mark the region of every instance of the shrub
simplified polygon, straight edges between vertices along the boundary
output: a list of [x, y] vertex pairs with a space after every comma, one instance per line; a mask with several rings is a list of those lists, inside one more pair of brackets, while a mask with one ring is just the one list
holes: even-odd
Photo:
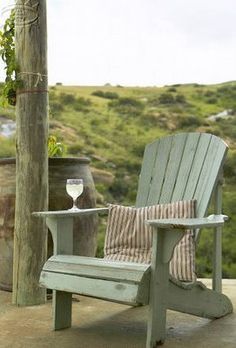
[[168, 92], [177, 92], [177, 89], [174, 87], [170, 87], [169, 89], [168, 87]]
[[62, 103], [67, 105], [69, 104], [73, 104], [76, 100], [76, 99], [75, 95], [67, 93], [60, 93], [59, 97]]
[[215, 95], [215, 92], [210, 90], [206, 91], [204, 94], [204, 96], [209, 97], [211, 97]]
[[180, 128], [193, 127], [195, 128], [200, 126], [201, 124], [201, 120], [197, 117], [192, 115], [190, 116], [183, 116], [179, 117], [178, 122], [178, 127]]
[[119, 97], [119, 95], [117, 93], [113, 92], [108, 92], [110, 91], [104, 92], [102, 90], [98, 90], [93, 92], [92, 91], [92, 95], [103, 98], [110, 99], [118, 99]]
[[218, 100], [217, 97], [210, 97], [212, 98], [209, 98], [205, 101], [209, 104], [216, 104]]
[[[186, 103], [186, 99], [184, 95], [182, 94], [177, 94], [175, 98], [171, 93], [166, 92], [168, 93], [162, 93], [159, 97], [158, 99], [153, 99], [151, 100], [151, 104], [157, 106], [158, 104], [171, 105], [178, 103], [184, 104]], [[173, 90], [173, 86], [171, 89], [172, 90]], [[170, 89], [168, 90], [170, 91]]]
[[227, 178], [234, 182], [236, 181], [236, 151], [230, 151], [227, 157], [226, 162], [224, 168], [224, 172]]
[[173, 95], [170, 93], [162, 93], [159, 97], [158, 99], [160, 104], [173, 104], [175, 103], [175, 99]]
[[62, 103], [60, 103], [53, 101], [54, 102], [50, 102], [50, 110], [53, 115], [55, 112], [60, 112], [64, 110], [64, 107]]
[[150, 106], [154, 107], [158, 107], [160, 103], [159, 100], [160, 99], [156, 97], [152, 98], [154, 97], [150, 98], [149, 102]]
[[179, 103], [185, 104], [186, 103], [186, 99], [184, 95], [182, 94], [177, 94], [175, 98], [175, 100], [178, 104]]
[[224, 86], [217, 88], [217, 92], [219, 92], [221, 94], [227, 93], [231, 90], [230, 86]]
[[119, 113], [123, 115], [140, 115], [144, 109], [144, 104], [140, 101], [134, 98], [126, 97], [121, 97], [123, 98], [116, 99], [110, 102], [109, 101], [108, 107], [113, 108]]
[[83, 147], [82, 143], [77, 142], [73, 144], [68, 146], [68, 153], [73, 155], [77, 155], [80, 154], [83, 149], [84, 145]]
[[127, 196], [128, 189], [129, 191], [129, 186], [127, 181], [125, 180], [124, 179], [123, 175], [117, 175], [113, 184], [109, 189], [109, 192], [114, 196], [117, 201], [122, 201], [123, 198], [126, 194]]
[[104, 92], [100, 90], [97, 90], [93, 92], [92, 91], [91, 95], [99, 97], [104, 97]]
[[119, 95], [117, 93], [113, 92], [105, 92], [104, 94], [104, 98], [111, 99], [118, 99], [119, 97]]
[[90, 99], [88, 97], [87, 99], [83, 97], [80, 97], [76, 99], [76, 100], [73, 104], [74, 109], [77, 111], [88, 111], [88, 107], [92, 105], [92, 103]]

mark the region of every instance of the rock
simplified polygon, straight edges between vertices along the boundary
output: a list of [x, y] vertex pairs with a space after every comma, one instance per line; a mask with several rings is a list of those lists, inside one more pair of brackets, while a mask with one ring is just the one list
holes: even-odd
[[223, 110], [223, 111], [219, 113], [214, 115], [209, 115], [211, 116], [207, 117], [207, 120], [212, 121], [216, 121], [220, 119], [227, 119], [231, 117], [232, 115], [232, 110], [230, 109], [228, 110]]

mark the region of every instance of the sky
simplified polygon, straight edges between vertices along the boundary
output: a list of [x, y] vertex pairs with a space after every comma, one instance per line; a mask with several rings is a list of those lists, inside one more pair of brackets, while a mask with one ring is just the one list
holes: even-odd
[[[48, 22], [48, 66], [49, 84], [60, 82], [66, 85], [102, 85], [109, 83], [113, 85], [134, 86], [159, 86], [180, 83], [197, 83], [210, 84], [236, 80], [236, 0], [47, 0]], [[0, 65], [0, 80], [4, 80], [3, 65]], [[11, 3], [10, 0], [0, 0]]]

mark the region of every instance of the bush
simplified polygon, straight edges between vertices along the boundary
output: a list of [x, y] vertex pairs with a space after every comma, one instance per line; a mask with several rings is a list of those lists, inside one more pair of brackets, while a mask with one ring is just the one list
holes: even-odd
[[175, 98], [175, 101], [178, 103], [185, 104], [186, 103], [186, 99], [184, 95], [182, 94], [177, 94]]
[[168, 92], [177, 92], [177, 89], [174, 87], [170, 87], [169, 89], [168, 87]]
[[134, 98], [127, 97], [123, 97], [109, 102], [108, 107], [113, 108], [119, 113], [123, 115], [140, 115], [144, 109], [144, 104], [140, 101]]
[[183, 116], [179, 117], [178, 122], [178, 127], [181, 128], [192, 127], [196, 128], [200, 126], [201, 126], [201, 121], [198, 117], [194, 116], [190, 115], [192, 116]]
[[217, 87], [217, 92], [221, 93], [219, 94], [224, 94], [229, 92], [231, 90], [230, 86], [223, 86], [218, 88]]
[[102, 90], [98, 90], [91, 93], [93, 94], [91, 95], [95, 96], [108, 99], [118, 99], [119, 97], [119, 95], [117, 93], [113, 92], [108, 92], [110, 91], [104, 92]]
[[51, 102], [50, 103], [50, 110], [52, 114], [57, 113], [55, 112], [60, 112], [64, 110], [64, 105], [63, 107], [62, 103], [59, 103], [55, 101]]
[[224, 172], [227, 178], [231, 180], [229, 181], [235, 182], [236, 180], [236, 151], [230, 151], [227, 157], [224, 168]]
[[122, 201], [127, 194], [127, 193], [129, 189], [129, 185], [127, 181], [125, 180], [123, 175], [117, 175], [113, 184], [109, 189], [109, 191], [116, 200], [117, 201]]
[[[137, 189], [137, 181], [138, 179], [137, 174], [137, 170], [135, 170], [135, 175], [132, 175], [130, 170], [128, 169], [122, 168], [120, 167], [118, 172], [113, 183], [109, 188], [109, 192], [113, 198], [115, 202], [122, 202], [122, 204], [132, 205], [134, 202], [136, 197]], [[138, 169], [139, 171], [140, 169], [140, 164], [139, 162]]]
[[119, 95], [117, 93], [113, 92], [105, 92], [104, 94], [104, 98], [111, 99], [118, 99], [119, 97]]
[[212, 97], [210, 98], [209, 98], [205, 101], [209, 104], [216, 104], [218, 100], [217, 101], [217, 97]]
[[213, 97], [215, 94], [215, 92], [210, 90], [206, 91], [204, 94], [204, 96], [209, 97]]
[[80, 97], [76, 99], [76, 100], [73, 104], [74, 109], [77, 111], [88, 111], [88, 107], [92, 105], [92, 103], [90, 99], [88, 97], [87, 99], [83, 97]]
[[68, 104], [72, 104], [76, 101], [76, 97], [72, 94], [64, 93], [60, 93], [59, 98], [61, 101], [61, 103], [68, 105]]
[[93, 92], [92, 91], [91, 95], [99, 97], [104, 97], [104, 92], [100, 90], [97, 90]]
[[169, 93], [164, 93], [160, 95], [158, 99], [160, 104], [173, 104], [175, 103], [175, 99], [173, 95]]
[[[177, 94], [176, 97], [174, 96], [170, 93], [166, 92], [167, 93], [162, 93], [158, 98], [154, 98], [150, 100], [150, 104], [153, 106], [157, 106], [161, 104], [166, 105], [181, 104], [179, 103], [184, 104], [186, 103], [186, 99], [184, 95], [182, 94]], [[168, 91], [176, 91], [176, 89], [172, 87], [173, 88], [169, 88]]]
[[71, 145], [68, 146], [68, 153], [73, 155], [77, 155], [80, 154], [83, 149], [84, 146], [80, 143], [78, 142], [76, 143], [75, 143]]

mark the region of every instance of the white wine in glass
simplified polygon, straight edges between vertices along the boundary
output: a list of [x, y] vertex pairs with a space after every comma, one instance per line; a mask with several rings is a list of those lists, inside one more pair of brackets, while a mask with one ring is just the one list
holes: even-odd
[[66, 186], [66, 190], [69, 196], [71, 196], [73, 200], [73, 207], [68, 210], [74, 211], [79, 210], [79, 209], [76, 204], [77, 198], [82, 194], [83, 190], [83, 179], [67, 179]]

